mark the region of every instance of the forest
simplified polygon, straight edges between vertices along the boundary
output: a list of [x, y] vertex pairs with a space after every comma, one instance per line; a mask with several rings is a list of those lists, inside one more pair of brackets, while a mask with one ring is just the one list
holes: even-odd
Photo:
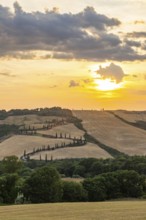
[[[32, 160], [25, 162], [22, 161], [15, 156], [10, 156], [4, 158], [0, 163], [0, 204], [12, 204], [37, 203], [60, 202], [100, 201], [128, 198], [138, 198], [142, 199], [146, 198], [146, 156], [125, 156], [113, 159], [97, 159], [93, 158], [85, 159], [74, 159], [42, 161], [38, 161]], [[70, 180], [65, 180], [70, 176]]]

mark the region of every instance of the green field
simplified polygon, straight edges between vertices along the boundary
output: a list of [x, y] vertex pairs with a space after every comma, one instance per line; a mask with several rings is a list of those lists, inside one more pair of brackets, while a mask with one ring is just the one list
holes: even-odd
[[0, 209], [0, 220], [42, 220], [46, 219], [51, 220], [146, 220], [146, 201], [115, 201], [113, 202], [78, 203], [60, 203], [48, 204], [26, 205], [1, 206]]

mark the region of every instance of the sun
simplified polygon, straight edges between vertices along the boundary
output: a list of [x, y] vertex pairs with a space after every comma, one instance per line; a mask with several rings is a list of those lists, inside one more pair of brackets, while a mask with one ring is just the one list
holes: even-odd
[[116, 83], [116, 80], [112, 80], [108, 78], [104, 79], [94, 79], [95, 86], [97, 90], [104, 91], [110, 91], [118, 89], [122, 87], [121, 83]]
[[[111, 63], [106, 63], [102, 64], [102, 68], [100, 65], [94, 65], [90, 66], [91, 76], [93, 80], [93, 84], [94, 89], [101, 91], [112, 91], [125, 87], [125, 84], [123, 80], [122, 80], [124, 74], [119, 66], [116, 65]], [[122, 74], [122, 78], [121, 77]]]

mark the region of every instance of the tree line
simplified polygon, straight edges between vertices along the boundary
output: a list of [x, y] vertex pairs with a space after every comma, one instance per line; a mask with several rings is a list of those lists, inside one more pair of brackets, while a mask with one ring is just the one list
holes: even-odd
[[[0, 203], [3, 204], [26, 203], [35, 203], [58, 202], [102, 201], [106, 200], [124, 198], [146, 198], [146, 175], [144, 167], [146, 164], [146, 157], [135, 156], [124, 158], [108, 159], [104, 160], [91, 158], [90, 159], [68, 160], [53, 161], [45, 163], [44, 161], [33, 161], [25, 163], [20, 160], [15, 156], [8, 157], [5, 157], [0, 163]], [[61, 178], [63, 176], [70, 176], [74, 177], [75, 175], [79, 177], [77, 170], [82, 170], [83, 177], [84, 177], [81, 182], [67, 181]], [[107, 169], [110, 164], [112, 170]], [[72, 164], [72, 171], [75, 171], [70, 173]], [[141, 167], [141, 170], [136, 168]], [[83, 171], [84, 166], [84, 173]]]
[[[39, 153], [47, 151], [52, 151], [63, 148], [74, 147], [84, 146], [87, 142], [86, 140], [81, 137], [80, 139], [78, 138], [69, 138], [73, 141], [69, 143], [67, 143], [63, 142], [59, 144], [60, 143], [57, 143], [53, 146], [52, 147], [49, 145], [46, 146], [44, 145], [38, 148], [33, 148], [33, 150], [28, 152], [27, 153], [25, 149], [24, 152], [22, 156], [20, 157], [21, 159], [27, 161], [25, 160], [30, 160], [30, 158], [31, 156], [36, 154]], [[45, 156], [45, 161], [49, 160], [47, 158], [47, 153]], [[40, 153], [40, 160], [42, 160], [41, 155]], [[66, 139], [68, 139], [67, 136]]]
[[71, 117], [72, 115], [72, 111], [68, 109], [66, 109], [59, 107], [53, 107], [49, 108], [45, 107], [47, 108], [43, 108], [27, 109], [12, 109], [8, 111], [4, 110], [0, 110], [0, 119], [2, 120], [8, 117], [9, 116], [28, 115], [35, 114], [37, 115], [44, 116], [58, 116]]
[[18, 133], [19, 131], [19, 126], [15, 125], [1, 124], [0, 127], [0, 138], [1, 138], [10, 134]]

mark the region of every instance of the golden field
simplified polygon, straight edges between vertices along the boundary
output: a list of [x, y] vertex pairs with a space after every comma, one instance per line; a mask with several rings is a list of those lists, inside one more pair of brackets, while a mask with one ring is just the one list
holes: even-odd
[[1, 159], [6, 156], [8, 156], [15, 155], [19, 157], [23, 155], [25, 149], [26, 151], [26, 153], [34, 151], [33, 150], [34, 147], [36, 149], [42, 147], [43, 145], [47, 146], [50, 145], [50, 149], [51, 148], [55, 146], [55, 144], [60, 144], [63, 142], [65, 142], [67, 144], [71, 142], [71, 140], [65, 139], [57, 139], [41, 137], [37, 136], [21, 135], [15, 135], [7, 139], [1, 143], [0, 144], [0, 159]]
[[121, 152], [125, 153], [129, 155], [146, 155], [146, 130], [143, 130], [127, 124], [122, 121], [114, 116], [114, 115], [108, 112], [104, 111], [74, 111], [74, 115], [82, 120], [83, 127], [87, 130], [88, 134], [92, 135], [95, 139], [99, 140], [100, 142], [117, 150]]
[[58, 135], [60, 135], [61, 132], [63, 137], [64, 137], [66, 133], [67, 137], [70, 135], [71, 138], [79, 138], [83, 136], [85, 132], [77, 128], [74, 124], [70, 123], [69, 124], [57, 126], [52, 128], [53, 129], [45, 130], [39, 130], [38, 133], [42, 134], [51, 135], [55, 136], [57, 132]]
[[83, 203], [60, 203], [48, 204], [26, 205], [1, 206], [0, 209], [0, 219], [3, 220], [45, 220], [43, 219], [50, 220], [145, 220], [146, 218], [146, 201], [118, 201], [114, 202], [101, 202], [87, 203], [89, 202]]
[[[57, 144], [61, 145], [62, 141], [68, 144], [73, 141], [66, 139], [61, 138], [63, 139], [48, 138], [36, 136], [20, 135], [16, 135], [7, 139], [1, 143], [0, 144], [0, 159], [2, 159], [7, 156], [15, 155], [19, 157], [23, 155], [24, 151], [26, 151], [26, 153], [32, 152], [34, 148], [36, 149], [42, 147], [43, 145], [46, 146], [50, 145], [50, 148], [54, 147], [56, 143]], [[49, 160], [52, 156], [54, 160], [55, 159], [76, 158], [87, 158], [91, 157], [100, 158], [110, 158], [111, 156], [105, 151], [96, 145], [95, 144], [87, 143], [86, 145], [79, 147], [70, 147], [58, 149], [51, 151], [45, 151], [39, 152], [32, 156], [31, 155], [31, 159], [39, 159], [41, 154], [42, 159], [45, 159], [46, 153]]]
[[[5, 138], [1, 141], [0, 146], [0, 160], [6, 156], [15, 155], [21, 157], [26, 150], [26, 154], [33, 151], [33, 149], [41, 148], [43, 146], [47, 147], [49, 145], [52, 149], [57, 143], [60, 147], [62, 143], [68, 144], [73, 141], [69, 138], [83, 138], [85, 131], [79, 129], [72, 123], [67, 123], [66, 119], [61, 117], [51, 116], [25, 115], [20, 116], [10, 116], [3, 120], [0, 120], [0, 124], [13, 124], [18, 125], [22, 127], [22, 129], [25, 124], [25, 128], [29, 129], [29, 127], [35, 129], [36, 133], [35, 135], [27, 135], [29, 134], [21, 135], [11, 135]], [[103, 144], [108, 146], [119, 151], [129, 155], [146, 155], [146, 131], [128, 124], [119, 119], [109, 112], [107, 111], [98, 111], [82, 110], [73, 111], [74, 116], [75, 116], [82, 120], [82, 124], [87, 133]], [[83, 146], [59, 148], [54, 150], [38, 152], [33, 155], [31, 155], [31, 159], [40, 159], [40, 153], [43, 160], [47, 154], [47, 158], [59, 159], [72, 158], [87, 158], [91, 157], [98, 158], [110, 158], [111, 156], [109, 153], [102, 149], [98, 145], [91, 143], [87, 142], [87, 144]], [[146, 112], [137, 112], [123, 111], [114, 111], [115, 114], [130, 122], [134, 122], [142, 120], [145, 121], [146, 119]], [[65, 121], [61, 124], [53, 125], [51, 129], [46, 129], [45, 127], [54, 120], [62, 122], [62, 118]], [[60, 139], [60, 133], [63, 136]], [[58, 138], [55, 138], [56, 134]]]
[[[86, 145], [78, 147], [72, 147], [57, 149], [53, 151], [47, 151], [41, 152], [41, 157], [44, 161], [47, 154], [47, 158], [50, 160], [51, 158], [56, 159], [74, 158], [101, 158], [105, 159], [107, 158], [111, 158], [111, 155], [107, 153], [107, 152], [96, 145], [91, 143], [87, 143]], [[39, 153], [32, 156], [31, 155], [31, 159], [35, 159], [39, 160], [40, 156], [40, 153]]]
[[19, 115], [17, 116], [10, 116], [3, 120], [0, 120], [0, 124], [8, 124], [23, 125], [23, 124], [28, 125], [37, 124], [35, 125], [40, 124], [47, 123], [48, 121], [57, 120], [61, 120], [62, 118], [63, 117], [55, 116], [46, 116], [30, 115]]
[[[48, 124], [54, 120], [60, 121], [64, 118], [61, 117], [51, 116], [26, 115], [20, 116], [10, 116], [3, 120], [0, 120], [0, 124], [14, 124], [23, 127], [25, 124], [25, 128], [35, 128], [37, 133], [36, 135], [27, 135], [29, 134], [21, 135], [10, 135], [0, 143], [0, 160], [7, 156], [15, 155], [20, 157], [25, 153], [23, 152], [29, 153], [39, 148], [50, 146], [50, 149], [55, 147], [56, 144], [60, 146], [63, 143], [68, 144], [74, 141], [69, 138], [83, 138], [85, 132], [77, 128], [74, 124], [65, 122], [61, 125], [57, 124], [50, 129], [43, 129], [43, 126]], [[83, 146], [73, 147], [66, 147], [48, 151], [44, 151], [38, 152], [30, 156], [31, 159], [40, 159], [40, 153], [43, 161], [47, 156], [48, 160], [52, 158], [54, 159], [77, 158], [87, 158], [91, 157], [100, 158], [110, 158], [111, 156], [109, 153], [102, 149], [96, 144], [87, 143], [87, 144]], [[49, 135], [50, 135], [55, 138], [50, 138]], [[61, 133], [62, 137], [63, 138], [59, 138]], [[55, 137], [57, 133], [58, 138]], [[43, 135], [47, 135], [44, 138]]]
[[129, 122], [133, 122], [142, 121], [146, 122], [146, 112], [140, 112], [132, 111], [134, 112], [121, 110], [117, 110], [113, 112], [115, 113], [115, 114], [120, 117], [124, 119]]

